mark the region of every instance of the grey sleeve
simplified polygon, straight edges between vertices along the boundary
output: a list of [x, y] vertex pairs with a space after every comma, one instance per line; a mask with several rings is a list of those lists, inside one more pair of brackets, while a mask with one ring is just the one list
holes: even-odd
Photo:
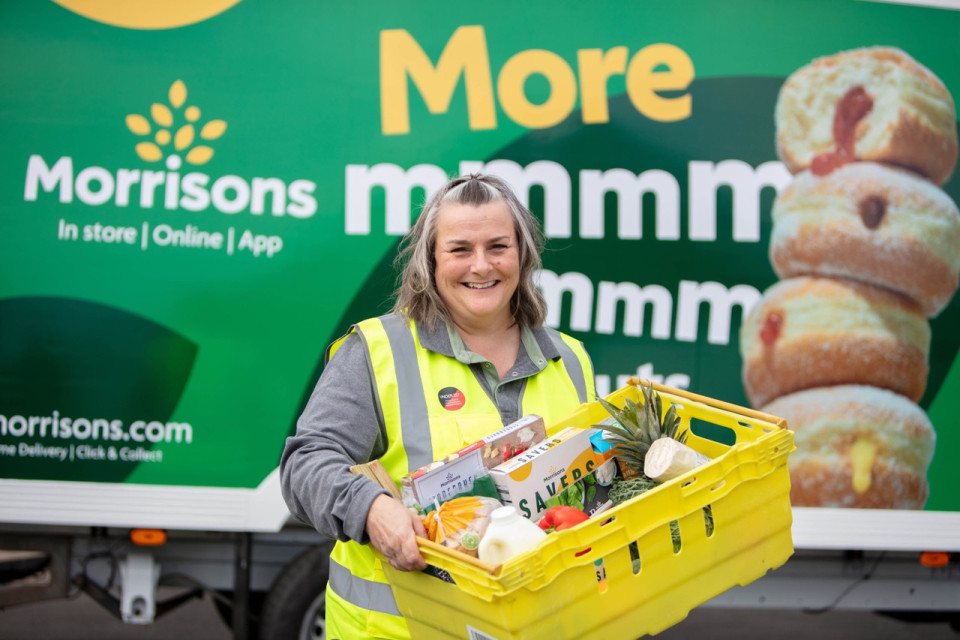
[[350, 473], [349, 466], [381, 456], [386, 449], [386, 436], [366, 347], [358, 333], [352, 333], [327, 364], [297, 424], [296, 434], [287, 439], [280, 463], [281, 488], [283, 496], [291, 512], [314, 527], [320, 534], [343, 540], [348, 538], [365, 544], [369, 541], [365, 528], [366, 517], [372, 502], [378, 495], [388, 493], [369, 478]]

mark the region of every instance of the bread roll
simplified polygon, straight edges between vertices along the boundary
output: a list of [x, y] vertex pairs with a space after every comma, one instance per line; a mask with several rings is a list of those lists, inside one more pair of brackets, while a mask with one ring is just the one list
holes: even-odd
[[916, 401], [922, 396], [926, 385], [931, 331], [928, 322], [917, 306], [908, 299], [878, 287], [844, 279], [800, 277], [778, 282], [769, 288], [748, 314], [740, 329], [740, 349], [743, 360], [743, 380], [746, 393], [753, 406], [762, 406], [780, 396], [808, 388], [846, 384], [863, 384], [889, 389]]
[[871, 47], [852, 50], [817, 59], [789, 76], [781, 88], [775, 110], [778, 155], [793, 174], [809, 168], [819, 156], [828, 170], [834, 163], [829, 155], [844, 151], [848, 157], [835, 156], [834, 161], [868, 160], [893, 164], [912, 169], [939, 185], [945, 184], [957, 161], [957, 131], [954, 101], [942, 81], [933, 73], [900, 49], [888, 47]]
[[934, 452], [936, 436], [933, 427], [923, 410], [908, 399], [889, 391], [868, 386], [844, 385], [805, 390], [779, 398], [763, 408], [765, 412], [785, 418], [789, 429], [794, 432], [796, 449], [790, 456], [791, 503], [795, 506], [923, 509], [929, 490], [926, 474]]
[[960, 211], [947, 194], [931, 183], [907, 171], [873, 163], [860, 162], [846, 165], [821, 178], [804, 171], [777, 197], [773, 207], [773, 226], [770, 243], [770, 260], [779, 277], [788, 278], [800, 275], [839, 276], [878, 285], [911, 297], [928, 317], [935, 316], [947, 305], [957, 289], [960, 272]]

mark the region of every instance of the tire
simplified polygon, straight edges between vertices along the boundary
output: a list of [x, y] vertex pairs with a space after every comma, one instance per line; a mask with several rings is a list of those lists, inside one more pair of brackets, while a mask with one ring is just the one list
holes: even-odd
[[323, 543], [302, 553], [284, 568], [276, 578], [267, 595], [260, 616], [259, 637], [272, 640], [325, 640], [325, 590], [328, 578], [329, 556], [334, 543]]

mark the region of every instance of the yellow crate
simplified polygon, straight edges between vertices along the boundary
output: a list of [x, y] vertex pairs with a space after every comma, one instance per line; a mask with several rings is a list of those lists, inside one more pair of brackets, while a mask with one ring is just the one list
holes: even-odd
[[[429, 564], [449, 572], [455, 584], [422, 572], [399, 572], [383, 562], [401, 614], [406, 618], [413, 638], [461, 638], [472, 640], [595, 638], [628, 640], [661, 631], [684, 619], [690, 610], [735, 585], [746, 585], [783, 564], [793, 553], [787, 455], [794, 449], [793, 436], [782, 419], [680, 390], [654, 384], [666, 408], [675, 404], [684, 429], [690, 429], [691, 418], [731, 430], [736, 439], [732, 446], [696, 435], [696, 422], [686, 443], [714, 460], [569, 530], [551, 534], [537, 549], [518, 556], [495, 568], [422, 539], [420, 547]], [[550, 434], [570, 425], [588, 427], [609, 416], [600, 403], [587, 403], [565, 420], [549, 427]], [[620, 406], [626, 396], [637, 402], [642, 397], [634, 381], [606, 398]], [[679, 526], [680, 549], [676, 552], [670, 526]], [[706, 508], [712, 515], [713, 531], [707, 531]]]

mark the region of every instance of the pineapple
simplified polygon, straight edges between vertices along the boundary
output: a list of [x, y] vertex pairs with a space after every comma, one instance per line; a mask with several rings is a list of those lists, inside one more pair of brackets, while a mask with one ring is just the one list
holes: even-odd
[[645, 387], [642, 382], [638, 384], [643, 397], [643, 404], [639, 405], [626, 397], [624, 407], [619, 408], [602, 398], [598, 400], [617, 422], [613, 424], [599, 424], [594, 426], [602, 429], [609, 435], [608, 439], [615, 443], [615, 451], [625, 477], [637, 477], [643, 475], [645, 457], [652, 443], [659, 438], [669, 437], [685, 443], [687, 431], [678, 433], [681, 421], [674, 406], [670, 406], [664, 416], [662, 412], [662, 400], [650, 383]]
[[[600, 397], [599, 402], [617, 422], [613, 424], [598, 424], [593, 426], [603, 429], [616, 444], [614, 449], [624, 477], [615, 480], [609, 492], [609, 498], [615, 505], [619, 505], [658, 486], [658, 482], [644, 475], [644, 463], [647, 452], [654, 441], [660, 438], [669, 437], [683, 443], [687, 441], [688, 431], [680, 431], [681, 420], [674, 406], [670, 406], [665, 415], [662, 411], [662, 400], [649, 382], [647, 386], [638, 382], [643, 398], [643, 406], [638, 405], [626, 397], [623, 408], [619, 408]], [[681, 551], [682, 543], [678, 520], [673, 520], [669, 525], [674, 553]], [[714, 524], [712, 509], [709, 505], [703, 508], [708, 535], [713, 534]], [[639, 571], [638, 558], [634, 558], [634, 571]]]

